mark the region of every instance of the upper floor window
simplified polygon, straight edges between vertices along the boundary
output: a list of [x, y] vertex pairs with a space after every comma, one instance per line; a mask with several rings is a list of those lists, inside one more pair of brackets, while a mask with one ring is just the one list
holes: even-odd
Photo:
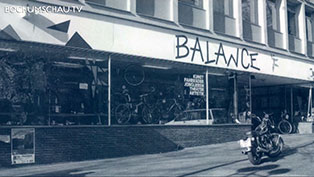
[[189, 5], [200, 8], [203, 8], [203, 0], [179, 0], [179, 3], [183, 3]]
[[298, 27], [297, 15], [295, 9], [291, 7], [288, 7], [288, 12], [287, 10], [288, 18], [288, 34], [294, 36], [299, 36], [297, 35], [298, 33], [297, 25]]
[[151, 16], [154, 16], [155, 12], [155, 4], [154, 0], [136, 0], [136, 12], [139, 14]]
[[178, 17], [179, 23], [185, 25], [198, 28], [206, 28], [206, 11], [203, 7], [203, 0], [179, 0], [178, 3]]
[[242, 14], [243, 20], [247, 21], [254, 24], [258, 24], [258, 1], [256, 0], [242, 0]]
[[100, 8], [101, 10], [104, 6], [105, 7], [117, 10], [130, 11], [129, 2], [131, 0], [85, 0], [85, 2], [91, 6], [91, 7], [99, 9]]
[[312, 29], [313, 25], [313, 21], [311, 17], [311, 14], [306, 14], [306, 31], [307, 41], [313, 42], [313, 27]]
[[173, 10], [171, 6], [172, 3], [174, 3], [170, 0], [136, 0], [136, 12], [140, 15], [152, 17], [159, 19], [172, 21], [173, 19]]
[[85, 3], [90, 3], [94, 5], [98, 5], [105, 6], [106, 4], [106, 0], [84, 0], [87, 2]]
[[222, 14], [225, 14], [226, 16], [233, 17], [233, 1], [231, 0], [217, 0], [213, 2], [214, 4], [214, 12]]
[[280, 31], [280, 27], [279, 14], [279, 8], [276, 4], [275, 0], [268, 0], [267, 3], [267, 27], [272, 29], [276, 31]]

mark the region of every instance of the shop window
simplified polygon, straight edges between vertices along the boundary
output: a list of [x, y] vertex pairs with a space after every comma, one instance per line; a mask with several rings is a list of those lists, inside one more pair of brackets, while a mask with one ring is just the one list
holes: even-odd
[[209, 114], [212, 119], [214, 124], [230, 123], [233, 121], [231, 116], [233, 115], [232, 101], [233, 83], [230, 83], [227, 76], [209, 75], [209, 81], [208, 79], [209, 89]]
[[205, 11], [203, 7], [203, 0], [179, 0], [178, 2], [178, 6], [179, 22], [180, 24], [198, 28], [205, 28]]
[[112, 63], [112, 89], [114, 92], [112, 95], [112, 111], [112, 124], [165, 124], [169, 125], [186, 124], [206, 124], [206, 113], [205, 108], [206, 104], [205, 99], [205, 74], [196, 69], [187, 69], [183, 70], [175, 67], [175, 65], [155, 62], [151, 64], [135, 63], [117, 61]]
[[54, 126], [61, 125], [90, 125], [107, 124], [107, 88], [108, 84], [107, 79], [107, 65], [106, 61], [93, 62], [88, 60], [54, 59], [48, 59], [38, 58], [31, 56], [25, 57], [7, 56], [9, 57], [0, 59], [1, 65], [0, 71], [2, 73], [0, 77], [1, 84], [0, 93], [0, 102], [1, 114], [0, 125], [50, 125]]
[[251, 123], [251, 118], [249, 112], [252, 112], [251, 103], [251, 90], [250, 79], [251, 79], [249, 74], [237, 74], [235, 75], [236, 81], [236, 93], [235, 93], [237, 96], [237, 105], [238, 109], [234, 114], [238, 113], [237, 114], [236, 118], [241, 122], [244, 123]]

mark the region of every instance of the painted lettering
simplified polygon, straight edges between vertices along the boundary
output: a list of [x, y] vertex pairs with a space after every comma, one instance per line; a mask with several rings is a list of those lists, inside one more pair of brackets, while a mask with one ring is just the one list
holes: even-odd
[[249, 62], [245, 67], [244, 60], [244, 56], [243, 55], [245, 51], [246, 53], [246, 55], [249, 56], [249, 53], [247, 49], [245, 48], [243, 48], [241, 54], [241, 64], [244, 69], [248, 69], [250, 66]]
[[[188, 38], [186, 36], [182, 35], [176, 35], [177, 41], [176, 50], [177, 48], [177, 54], [176, 59], [178, 59], [186, 57], [189, 55], [189, 49], [186, 45], [188, 41]], [[180, 48], [182, 48], [186, 50], [185, 54], [184, 55], [180, 55]], [[184, 40], [184, 41], [181, 45], [180, 42], [180, 38], [183, 38]]]
[[233, 61], [236, 67], [238, 67], [238, 62], [239, 48], [237, 48], [237, 55], [235, 59], [234, 56], [231, 54], [229, 58], [229, 60], [227, 64], [227, 66], [228, 68], [231, 62], [231, 59]]
[[[217, 51], [215, 51], [214, 56], [210, 53], [210, 47], [218, 44], [212, 44], [208, 41], [203, 41], [207, 43], [206, 44], [206, 48], [202, 47], [203, 42], [202, 43], [197, 36], [194, 43], [191, 47], [188, 42], [190, 40], [184, 35], [176, 35], [176, 59], [187, 58], [189, 55], [191, 49], [191, 54], [190, 62], [199, 62], [195, 60], [202, 60], [202, 64], [213, 64], [227, 67], [231, 67], [235, 66], [237, 68], [241, 68], [246, 70], [249, 69], [253, 69], [258, 71], [261, 70], [257, 65], [258, 53], [253, 53], [249, 52], [246, 48], [236, 48], [236, 53], [234, 48], [229, 49], [230, 47], [225, 50], [223, 44], [219, 42], [219, 46]], [[273, 62], [273, 72], [276, 66], [278, 67], [275, 60]], [[224, 62], [219, 63], [219, 60], [222, 60], [223, 57]], [[204, 49], [206, 50], [206, 53], [203, 53]]]
[[279, 67], [279, 66], [276, 62], [279, 60], [277, 59], [272, 57], [273, 62], [272, 69], [273, 73], [275, 69], [275, 67]]
[[199, 41], [199, 39], [197, 36], [194, 47], [193, 49], [192, 47], [189, 49], [193, 50], [191, 61], [195, 60], [194, 59], [195, 51], [197, 51], [201, 54], [200, 55], [203, 63], [204, 61], [201, 48]]
[[251, 64], [251, 68], [253, 68], [257, 70], [260, 70], [260, 68], [256, 67], [254, 64], [254, 63], [256, 60], [256, 58], [253, 58], [259, 54], [257, 53], [252, 53], [251, 55], [250, 53]]
[[223, 56], [225, 63], [226, 65], [227, 63], [227, 61], [225, 56], [223, 47], [222, 43], [220, 43], [219, 48], [217, 53], [215, 53], [216, 57], [216, 66], [218, 63], [220, 55], [221, 56]]
[[205, 64], [209, 64], [215, 62], [215, 59], [209, 60], [209, 45], [207, 44], [209, 44], [207, 40], [206, 42], [207, 56], [207, 58]]

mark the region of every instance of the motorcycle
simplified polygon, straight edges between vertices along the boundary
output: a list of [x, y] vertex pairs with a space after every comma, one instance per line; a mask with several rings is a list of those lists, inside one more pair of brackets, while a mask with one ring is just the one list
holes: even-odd
[[247, 155], [250, 162], [254, 165], [259, 165], [261, 162], [262, 157], [266, 155], [267, 156], [271, 158], [278, 157], [282, 152], [284, 144], [284, 142], [281, 136], [277, 133], [273, 133], [274, 126], [270, 120], [268, 114], [265, 114], [265, 115], [258, 126], [253, 130], [251, 132], [247, 132], [247, 138], [239, 141], [241, 148], [245, 149], [241, 152], [246, 155]]

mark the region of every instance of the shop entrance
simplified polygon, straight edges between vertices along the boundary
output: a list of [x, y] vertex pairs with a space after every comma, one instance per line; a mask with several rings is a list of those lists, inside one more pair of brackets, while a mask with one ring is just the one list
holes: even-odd
[[301, 81], [282, 78], [277, 78], [268, 76], [254, 75], [254, 78], [252, 80], [252, 112], [260, 117], [263, 117], [264, 113], [271, 114], [271, 118], [273, 121], [279, 133], [296, 133], [298, 130], [298, 123], [304, 121], [308, 114], [309, 106], [309, 94], [310, 84]]

